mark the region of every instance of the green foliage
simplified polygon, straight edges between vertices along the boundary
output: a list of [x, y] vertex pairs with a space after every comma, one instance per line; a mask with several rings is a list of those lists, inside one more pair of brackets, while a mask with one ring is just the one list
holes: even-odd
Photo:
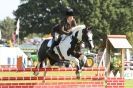
[[11, 39], [12, 35], [13, 31], [14, 33], [15, 28], [15, 24], [13, 23], [16, 21], [8, 17], [2, 21], [0, 21], [0, 29], [2, 32], [2, 38], [7, 39]]
[[127, 38], [132, 46], [133, 46], [133, 39], [132, 35], [133, 37], [133, 32], [128, 32], [127, 33], [126, 32]]
[[15, 16], [16, 14], [16, 19], [19, 18], [20, 18], [20, 26], [21, 24], [20, 32], [21, 30], [20, 34], [22, 38], [23, 37], [29, 34], [30, 33], [40, 33], [45, 34], [50, 33], [53, 26], [54, 25], [60, 20], [61, 15], [62, 11], [61, 10], [63, 7], [62, 8], [59, 2], [59, 0], [29, 0], [29, 2], [27, 3], [21, 4], [18, 9], [17, 11], [16, 9]]
[[38, 56], [36, 54], [32, 54], [31, 57], [32, 61], [34, 62], [38, 61]]
[[121, 57], [119, 56], [113, 56], [111, 59], [110, 70], [115, 70], [113, 71], [119, 70], [120, 71], [122, 66]]
[[51, 32], [52, 27], [60, 21], [60, 19], [64, 17], [64, 9], [67, 7], [65, 6], [69, 6], [73, 8], [75, 12], [75, 17], [79, 25], [80, 24], [84, 23], [85, 24], [93, 27], [94, 39], [96, 43], [96, 44], [100, 44], [99, 39], [105, 39], [105, 36], [108, 34], [126, 34], [126, 32], [133, 31], [133, 1], [131, 0], [20, 0], [23, 2], [23, 1], [27, 1], [27, 3], [23, 3], [19, 6], [19, 7], [14, 13], [16, 17], [17, 18], [15, 19], [20, 18], [21, 27], [20, 30], [21, 37], [23, 37], [31, 33], [38, 33], [47, 34]]

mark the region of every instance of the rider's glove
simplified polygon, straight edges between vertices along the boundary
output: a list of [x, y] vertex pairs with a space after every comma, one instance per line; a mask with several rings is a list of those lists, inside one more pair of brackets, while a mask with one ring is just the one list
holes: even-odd
[[71, 35], [72, 33], [73, 32], [69, 32], [68, 35]]

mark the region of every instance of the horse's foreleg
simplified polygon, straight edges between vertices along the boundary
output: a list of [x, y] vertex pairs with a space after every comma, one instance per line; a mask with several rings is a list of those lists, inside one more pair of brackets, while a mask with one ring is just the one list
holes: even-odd
[[80, 63], [81, 70], [83, 66], [85, 66], [86, 63], [87, 65], [87, 57], [85, 55], [82, 55], [79, 57]]
[[80, 79], [81, 69], [80, 70], [78, 66], [76, 66], [77, 69], [75, 73], [76, 73], [76, 78], [79, 79]]
[[79, 63], [79, 59], [76, 58], [72, 59], [74, 58], [70, 59], [75, 63], [76, 67], [76, 73], [75, 71], [77, 79], [80, 79], [81, 68]]

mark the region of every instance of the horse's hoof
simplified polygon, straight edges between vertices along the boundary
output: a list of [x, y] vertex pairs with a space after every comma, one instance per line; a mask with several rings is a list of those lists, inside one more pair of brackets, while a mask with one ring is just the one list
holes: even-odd
[[40, 75], [39, 74], [39, 72], [34, 72], [33, 74], [36, 76]]
[[42, 83], [45, 83], [45, 80], [43, 80]]
[[79, 79], [80, 79], [80, 76], [81, 70], [77, 70], [79, 71], [76, 71], [76, 78]]
[[80, 76], [75, 77], [79, 80], [80, 78]]
[[82, 71], [83, 70], [80, 70], [76, 71], [76, 74], [80, 74]]
[[44, 72], [44, 76], [46, 76], [47, 72]]

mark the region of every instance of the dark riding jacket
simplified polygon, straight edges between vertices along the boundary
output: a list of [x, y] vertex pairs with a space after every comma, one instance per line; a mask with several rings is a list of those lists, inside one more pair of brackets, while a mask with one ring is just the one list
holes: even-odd
[[53, 33], [56, 32], [62, 35], [62, 34], [69, 35], [69, 34], [71, 30], [71, 28], [76, 26], [76, 23], [75, 18], [71, 23], [71, 24], [68, 23], [66, 18], [62, 20], [60, 24], [55, 25], [53, 29]]
[[71, 28], [76, 26], [76, 23], [75, 18], [71, 23], [71, 24], [68, 23], [66, 18], [62, 20], [60, 24], [60, 30], [61, 34], [65, 34], [68, 35], [71, 30]]

